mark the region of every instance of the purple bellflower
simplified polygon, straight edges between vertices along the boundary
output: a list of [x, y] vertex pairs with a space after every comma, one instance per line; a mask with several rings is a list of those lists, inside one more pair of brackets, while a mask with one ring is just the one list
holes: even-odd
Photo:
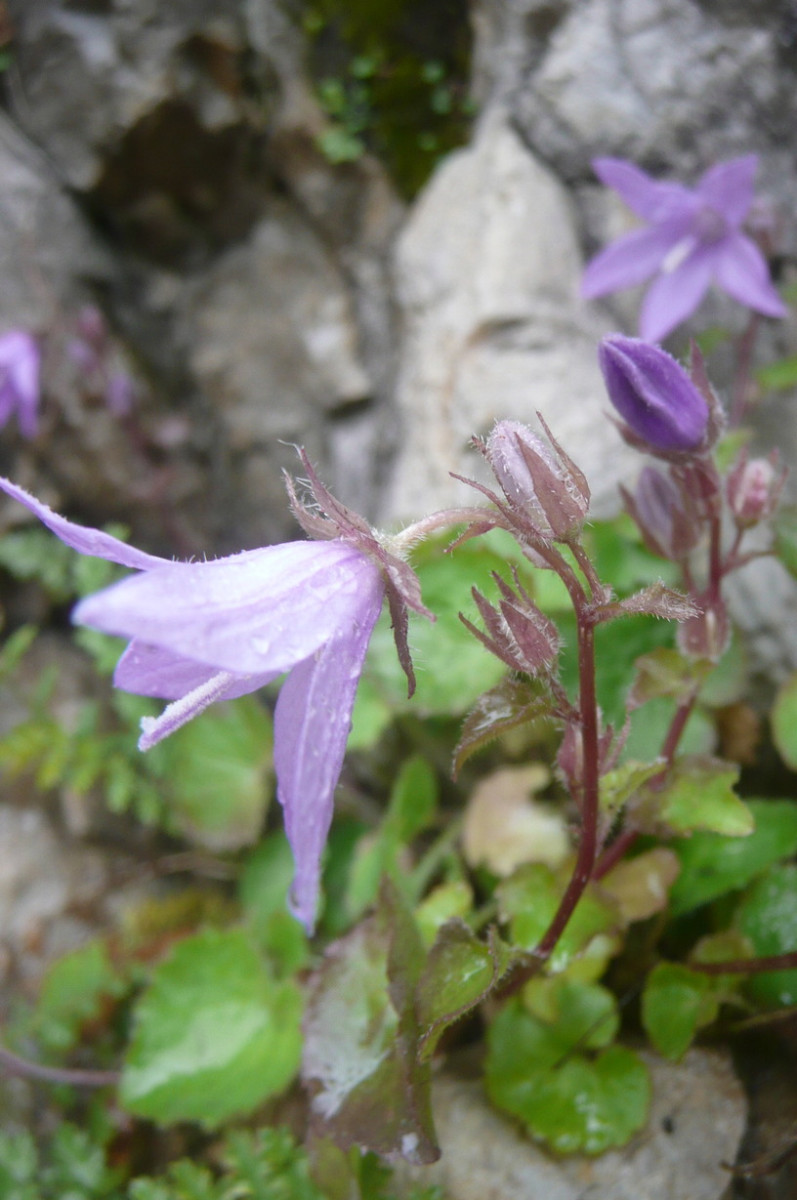
[[305, 511], [290, 490], [295, 509], [320, 535], [335, 538], [326, 542], [298, 541], [253, 550], [206, 562], [175, 562], [144, 553], [103, 532], [71, 523], [10, 481], [0, 479], [0, 488], [30, 509], [62, 541], [79, 552], [132, 568], [138, 573], [82, 600], [74, 610], [73, 621], [130, 640], [113, 675], [115, 685], [132, 693], [171, 700], [159, 717], [143, 718], [139, 748], [146, 751], [213, 703], [254, 691], [287, 672], [276, 706], [274, 763], [287, 832], [296, 864], [291, 908], [310, 932], [314, 924], [319, 889], [321, 856], [332, 817], [333, 796], [342, 765], [356, 691], [368, 643], [387, 593], [401, 660], [413, 684], [406, 646], [407, 604], [431, 617], [421, 604], [417, 579], [409, 567], [385, 549], [364, 522], [328, 496], [305, 459], [313, 495], [327, 516]]
[[709, 434], [711, 413], [706, 397], [676, 360], [662, 349], [643, 340], [616, 334], [603, 339], [599, 345], [598, 356], [610, 400], [627, 424], [622, 431], [628, 440], [639, 448], [665, 453], [694, 452], [703, 448]]
[[38, 410], [40, 394], [39, 376], [41, 355], [37, 341], [32, 335], [22, 330], [11, 330], [0, 337], [0, 427], [4, 426], [16, 412], [21, 435], [29, 440], [35, 437], [38, 429]]
[[740, 230], [753, 204], [753, 183], [758, 157], [752, 154], [715, 165], [702, 176], [694, 190], [674, 182], [654, 180], [635, 165], [617, 158], [594, 159], [593, 168], [602, 182], [617, 192], [632, 211], [648, 224], [623, 237], [596, 256], [588, 266], [582, 280], [582, 295], [589, 299], [639, 284], [657, 274], [645, 297], [640, 318], [640, 335], [646, 341], [660, 341], [696, 310], [712, 281], [744, 306], [769, 317], [783, 317], [788, 312], [771, 281], [766, 260], [754, 242]]

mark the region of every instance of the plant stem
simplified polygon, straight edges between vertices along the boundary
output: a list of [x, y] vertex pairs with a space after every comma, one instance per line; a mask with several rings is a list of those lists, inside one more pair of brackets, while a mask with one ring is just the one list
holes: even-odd
[[88, 1070], [48, 1067], [23, 1058], [0, 1045], [0, 1064], [11, 1074], [44, 1081], [55, 1085], [60, 1084], [82, 1087], [101, 1087], [119, 1084], [120, 1073], [113, 1071]]
[[594, 627], [590, 624], [579, 621], [580, 713], [583, 771], [580, 842], [574, 870], [554, 918], [534, 953], [537, 967], [542, 965], [550, 956], [572, 915], [592, 876], [597, 854], [597, 836], [599, 805], [599, 756], [597, 707], [595, 682]]
[[729, 424], [731, 428], [739, 428], [746, 415], [750, 385], [753, 350], [760, 325], [760, 319], [757, 313], [751, 313], [750, 320], [746, 328], [737, 341], [737, 360]]
[[705, 963], [689, 962], [689, 967], [693, 970], [712, 975], [731, 974], [749, 974], [761, 972], [789, 970], [797, 968], [797, 950], [783, 954], [747, 959], [742, 959]]
[[599, 784], [599, 736], [595, 665], [594, 627], [587, 611], [586, 597], [579, 586], [579, 593], [571, 592], [577, 617], [580, 688], [579, 707], [582, 747], [581, 835], [574, 870], [550, 925], [534, 950], [510, 975], [507, 981], [499, 989], [499, 995], [503, 1000], [515, 993], [536, 974], [552, 954], [593, 874], [598, 848]]

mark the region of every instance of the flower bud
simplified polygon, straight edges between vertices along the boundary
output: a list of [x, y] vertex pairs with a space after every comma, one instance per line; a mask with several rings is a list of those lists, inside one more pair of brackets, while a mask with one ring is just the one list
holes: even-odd
[[726, 494], [731, 511], [739, 528], [749, 528], [770, 517], [776, 508], [786, 473], [776, 469], [777, 457], [776, 453], [767, 458], [749, 459], [744, 450], [728, 475], [726, 483]]
[[651, 451], [686, 452], [700, 449], [705, 438], [709, 421], [709, 408], [706, 400], [685, 371], [672, 357], [659, 347], [644, 341], [615, 334], [603, 339], [599, 347], [599, 361], [611, 402], [626, 422], [633, 440]]
[[677, 561], [695, 546], [701, 535], [701, 525], [681, 489], [672, 477], [648, 465], [642, 470], [633, 496], [621, 487], [627, 509], [639, 528], [646, 546], [655, 554]]
[[504, 420], [497, 423], [487, 442], [486, 456], [512, 509], [519, 515], [530, 517], [536, 531], [543, 537], [565, 539], [577, 530], [588, 512], [590, 494], [586, 479], [554, 439], [540, 417], [554, 452], [534, 433], [519, 422]]

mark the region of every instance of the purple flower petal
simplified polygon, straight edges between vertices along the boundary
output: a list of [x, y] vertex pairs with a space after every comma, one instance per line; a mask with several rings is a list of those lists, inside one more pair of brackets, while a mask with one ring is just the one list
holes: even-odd
[[757, 155], [752, 154], [717, 164], [705, 172], [698, 183], [696, 191], [704, 204], [723, 216], [731, 228], [738, 228], [744, 220], [752, 204], [754, 193], [753, 185], [758, 163]]
[[645, 341], [661, 342], [673, 329], [695, 311], [709, 287], [716, 260], [716, 250], [700, 247], [687, 256], [680, 264], [671, 271], [660, 275], [651, 285], [644, 299], [640, 316], [640, 334]]
[[36, 339], [23, 330], [13, 330], [0, 337], [0, 375], [4, 380], [5, 386], [13, 395], [20, 431], [25, 438], [33, 438], [37, 432], [40, 389], [39, 381], [41, 353]]
[[349, 621], [363, 591], [368, 591], [381, 576], [375, 567], [357, 549], [339, 541], [326, 543], [294, 542], [256, 550], [205, 563], [172, 563], [125, 580], [80, 602], [73, 615], [74, 620], [112, 634], [160, 646], [181, 657], [239, 675], [286, 671], [315, 651]]
[[596, 175], [608, 187], [617, 192], [625, 203], [633, 212], [646, 221], [655, 222], [677, 215], [690, 216], [694, 210], [694, 198], [691, 192], [680, 184], [667, 181], [656, 181], [634, 164], [622, 159], [606, 157], [593, 160], [592, 165]]
[[582, 278], [581, 293], [583, 297], [590, 299], [642, 283], [658, 270], [667, 255], [685, 232], [685, 226], [679, 221], [663, 227], [656, 225], [627, 234], [598, 254], [588, 265]]
[[724, 239], [722, 253], [716, 264], [716, 281], [731, 296], [745, 306], [770, 317], [785, 317], [789, 311], [771, 282], [766, 261], [755, 243], [743, 234], [736, 232]]
[[757, 163], [755, 154], [720, 163], [705, 172], [694, 191], [672, 183], [656, 182], [631, 163], [611, 158], [594, 160], [594, 168], [604, 183], [616, 190], [636, 213], [649, 223], [648, 227], [622, 238], [606, 249], [589, 264], [582, 279], [582, 296], [592, 298], [645, 281], [652, 274], [662, 272], [647, 294], [640, 317], [641, 337], [653, 341], [662, 339], [699, 306], [712, 278], [735, 299], [766, 316], [782, 317], [787, 311], [771, 282], [767, 265], [757, 249], [738, 232], [754, 201], [753, 184]]
[[68, 546], [88, 556], [99, 557], [126, 567], [147, 571], [169, 564], [168, 560], [142, 552], [112, 536], [99, 530], [74, 524], [56, 513], [29, 493], [6, 479], [0, 477], [0, 488], [31, 511]]
[[278, 797], [284, 809], [285, 828], [297, 863], [292, 898], [293, 912], [310, 932], [314, 925], [320, 877], [320, 860], [332, 816], [334, 792], [342, 765], [356, 691], [368, 643], [381, 608], [385, 585], [375, 572], [369, 586], [362, 584], [356, 604], [351, 608], [349, 622], [315, 654], [294, 668], [281, 690], [276, 709], [274, 762], [278, 784]]
[[[178, 699], [209, 681], [217, 672], [216, 668], [206, 666], [168, 651], [134, 639], [123, 653], [115, 669], [113, 682], [116, 687], [135, 694], [171, 700]], [[258, 690], [277, 677], [278, 671], [252, 675], [238, 675], [223, 698], [230, 699]]]

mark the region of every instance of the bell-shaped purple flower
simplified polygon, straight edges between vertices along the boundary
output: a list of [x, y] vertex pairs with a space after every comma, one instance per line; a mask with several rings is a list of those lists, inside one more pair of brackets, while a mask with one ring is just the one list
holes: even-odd
[[40, 394], [40, 351], [36, 338], [23, 330], [11, 330], [0, 337], [0, 427], [4, 426], [15, 413], [20, 432], [27, 440], [35, 437], [38, 427], [38, 410]]
[[603, 183], [617, 192], [647, 226], [625, 236], [605, 249], [588, 265], [582, 280], [582, 296], [593, 298], [642, 283], [653, 275], [657, 276], [646, 294], [640, 318], [640, 336], [649, 341], [660, 341], [696, 310], [712, 281], [744, 306], [769, 317], [783, 317], [788, 312], [771, 281], [767, 262], [753, 240], [741, 230], [753, 204], [753, 181], [758, 162], [755, 154], [717, 164], [704, 174], [693, 191], [675, 182], [654, 180], [633, 164], [621, 159], [603, 158], [593, 161], [594, 170]]
[[78, 551], [132, 568], [138, 573], [80, 601], [72, 616], [76, 622], [130, 640], [115, 670], [114, 683], [125, 691], [171, 700], [159, 717], [143, 719], [140, 749], [147, 750], [214, 702], [250, 693], [287, 672], [276, 706], [274, 757], [278, 789], [296, 865], [292, 899], [295, 914], [309, 930], [313, 928], [320, 880], [320, 859], [332, 817], [334, 791], [342, 765], [355, 695], [368, 643], [385, 597], [386, 585], [381, 569], [354, 544], [340, 539], [323, 542], [293, 542], [245, 552], [207, 562], [175, 562], [144, 553], [101, 531], [73, 524], [12, 483], [0, 479], [0, 488], [30, 509], [61, 540]]
[[632, 435], [648, 449], [665, 452], [688, 452], [702, 449], [708, 431], [710, 411], [706, 398], [675, 359], [660, 348], [642, 340], [615, 334], [601, 340], [598, 353], [600, 365], [611, 402], [625, 421]]

